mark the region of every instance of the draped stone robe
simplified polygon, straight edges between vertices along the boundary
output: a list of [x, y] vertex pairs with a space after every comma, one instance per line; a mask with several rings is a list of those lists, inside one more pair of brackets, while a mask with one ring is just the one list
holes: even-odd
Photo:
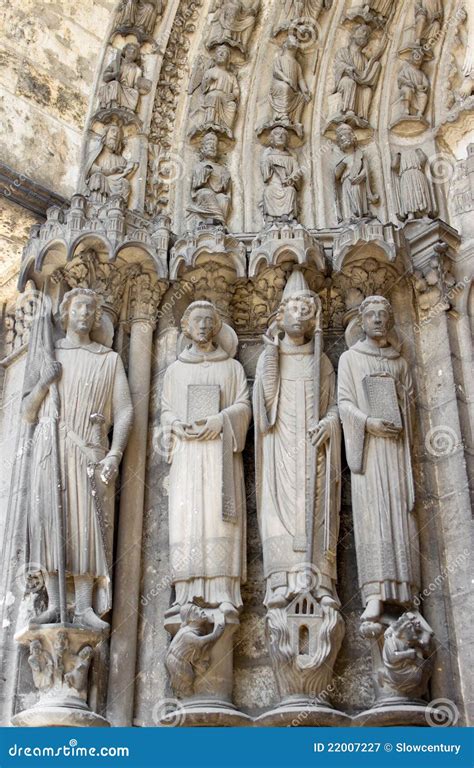
[[208, 47], [212, 47], [217, 45], [226, 44], [237, 47], [243, 52], [245, 52], [255, 21], [255, 13], [253, 13], [239, 0], [228, 0], [217, 11], [209, 29]]
[[[264, 215], [277, 219], [287, 216], [295, 219], [297, 215], [297, 190], [300, 185], [301, 171], [295, 158], [288, 151], [269, 147], [264, 151], [261, 162], [261, 170], [264, 182], [263, 203]], [[290, 178], [292, 183], [287, 183]]]
[[[414, 486], [411, 462], [411, 418], [410, 407], [413, 402], [412, 380], [407, 363], [393, 347], [375, 349], [366, 341], [360, 341], [341, 356], [338, 372], [339, 409], [344, 429], [347, 460], [352, 473], [352, 502], [359, 582], [365, 602], [371, 598], [408, 605], [418, 590], [419, 580], [419, 558], [417, 525], [413, 514], [414, 500]], [[397, 438], [376, 437], [367, 433], [366, 424], [370, 409], [363, 381], [364, 376], [382, 372], [388, 373], [395, 379], [404, 432]]]
[[[225, 420], [223, 434], [214, 440], [201, 441], [173, 438], [168, 459], [171, 464], [169, 484], [169, 532], [171, 576], [176, 589], [176, 603], [181, 606], [197, 597], [202, 598], [208, 607], [216, 607], [223, 602], [230, 602], [237, 608], [241, 607], [240, 583], [246, 580], [246, 507], [242, 455], [251, 414], [246, 376], [240, 363], [230, 357], [219, 346], [215, 351], [205, 355], [196, 354], [189, 347], [167, 370], [164, 380], [162, 403], [162, 425], [169, 428], [175, 420], [187, 422], [188, 385], [220, 385], [220, 408]], [[229, 503], [234, 507], [235, 515], [233, 520], [226, 519], [226, 508]]]
[[[337, 172], [341, 171], [340, 180], [341, 187], [338, 197], [338, 213], [341, 220], [348, 221], [361, 218], [368, 215], [369, 209], [367, 191], [367, 180], [368, 175], [367, 162], [361, 149], [356, 149], [353, 153], [345, 155], [343, 159], [338, 163]], [[358, 183], [352, 181], [365, 171], [366, 175], [366, 179]]]
[[223, 166], [218, 163], [205, 159], [197, 164], [193, 172], [191, 195], [193, 202], [188, 205], [188, 212], [203, 218], [211, 218], [220, 222], [225, 223], [230, 210], [231, 196], [228, 194], [231, 180], [229, 171]]
[[273, 111], [272, 119], [278, 121], [289, 124], [299, 122], [304, 102], [302, 87], [303, 74], [302, 69], [293, 51], [284, 49], [276, 57], [273, 70], [273, 75], [269, 98], [270, 105]]
[[424, 169], [427, 159], [422, 150], [404, 148], [400, 154], [398, 186], [399, 209], [401, 216], [405, 217], [412, 213], [428, 214], [436, 211], [436, 203], [433, 198], [431, 191]]
[[[278, 348], [266, 348], [258, 361], [254, 391], [254, 412], [256, 444], [258, 518], [263, 547], [264, 575], [267, 580], [266, 605], [276, 587], [286, 587], [286, 598], [298, 591], [298, 573], [308, 572], [308, 542], [310, 517], [314, 519], [311, 563], [319, 570], [320, 586], [326, 593], [335, 594], [336, 570], [336, 552], [339, 523], [340, 495], [340, 453], [341, 443], [340, 426], [336, 402], [335, 371], [326, 355], [322, 355], [320, 373], [321, 379], [320, 414], [330, 425], [330, 440], [316, 452], [307, 433], [313, 420], [314, 382], [314, 341], [298, 346], [281, 341]], [[315, 494], [312, 485], [316, 463], [317, 469]]]
[[[98, 611], [103, 614], [110, 606], [110, 579], [106, 540], [113, 518], [114, 488], [104, 485], [96, 473], [99, 510], [93, 495], [87, 467], [104, 459], [109, 449], [107, 436], [113, 422], [114, 402], [120, 396], [122, 407], [132, 407], [126, 376], [119, 354], [95, 342], [86, 347], [72, 346], [66, 338], [56, 344], [56, 360], [63, 365], [58, 385], [61, 406], [59, 426], [59, 449], [66, 528], [66, 572], [72, 575], [90, 575], [98, 579]], [[28, 513], [29, 565], [42, 566], [37, 569], [51, 573], [58, 571], [57, 525], [54, 512], [55, 476], [52, 455], [53, 423], [53, 403], [49, 393], [41, 405], [33, 438], [30, 501]], [[90, 417], [99, 413], [105, 418], [102, 426], [93, 423]], [[100, 511], [104, 517], [101, 522]]]
[[[116, 79], [102, 85], [99, 91], [99, 98], [101, 106], [108, 107], [111, 103], [116, 102], [117, 106], [127, 108], [134, 112], [137, 107], [140, 94], [139, 87], [140, 81], [143, 77], [142, 69], [136, 63], [122, 60], [119, 73]], [[113, 70], [114, 65], [111, 65], [107, 71]]]
[[234, 122], [238, 101], [240, 94], [238, 82], [236, 76], [223, 67], [216, 64], [205, 73], [202, 84], [203, 94], [203, 99], [202, 103], [205, 114], [205, 122], [212, 125], [219, 127], [230, 133]]
[[[380, 72], [380, 62], [376, 61], [371, 62], [360, 50], [348, 46], [338, 50], [335, 57], [334, 67], [335, 87], [341, 98], [341, 109], [343, 113], [351, 112], [368, 122], [370, 106], [372, 98], [372, 89], [377, 83]], [[355, 70], [353, 75], [351, 69]]]

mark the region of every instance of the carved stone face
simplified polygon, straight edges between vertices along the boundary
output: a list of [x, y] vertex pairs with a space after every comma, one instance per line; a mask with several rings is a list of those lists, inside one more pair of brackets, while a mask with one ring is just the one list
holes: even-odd
[[358, 27], [357, 27], [353, 34], [353, 40], [357, 45], [361, 47], [365, 47], [368, 43], [370, 36], [370, 30], [368, 26], [363, 25]]
[[107, 131], [105, 138], [105, 146], [111, 151], [115, 153], [119, 153], [121, 146], [121, 136], [120, 129], [116, 126], [111, 126]]
[[39, 658], [41, 654], [42, 650], [42, 648], [41, 644], [39, 640], [33, 640], [30, 644], [30, 654], [35, 658]]
[[289, 338], [299, 338], [310, 335], [314, 327], [315, 311], [316, 313], [314, 302], [307, 298], [297, 298], [289, 300], [284, 309], [282, 324], [282, 331], [283, 329]]
[[337, 141], [338, 145], [342, 151], [347, 151], [353, 147], [356, 143], [356, 138], [354, 133], [350, 127], [348, 127], [337, 132]]
[[229, 51], [226, 46], [220, 46], [216, 49], [214, 58], [216, 63], [220, 65], [226, 65], [229, 61], [230, 56]]
[[90, 333], [94, 325], [97, 307], [96, 302], [93, 298], [85, 295], [78, 295], [73, 298], [69, 307], [67, 325], [67, 329], [81, 333]]
[[362, 327], [367, 337], [371, 339], [380, 339], [386, 337], [391, 325], [391, 316], [389, 310], [385, 305], [377, 303], [370, 303], [365, 309], [362, 318]]
[[277, 127], [272, 130], [271, 135], [271, 144], [273, 148], [285, 150], [287, 146], [288, 136], [286, 129], [282, 127]]
[[215, 314], [212, 308], [197, 308], [192, 311], [188, 321], [188, 333], [191, 339], [197, 344], [207, 344], [213, 339], [216, 334], [217, 323]]
[[188, 622], [194, 624], [201, 626], [207, 623], [207, 615], [204, 609], [202, 609], [197, 606], [192, 606], [189, 611], [188, 616]]
[[298, 45], [298, 40], [293, 35], [289, 35], [285, 43], [285, 47], [290, 50], [294, 50], [294, 51], [298, 50], [299, 44]]
[[131, 62], [136, 60], [138, 55], [138, 50], [139, 50], [137, 46], [133, 44], [127, 44], [123, 50], [123, 54], [126, 60]]

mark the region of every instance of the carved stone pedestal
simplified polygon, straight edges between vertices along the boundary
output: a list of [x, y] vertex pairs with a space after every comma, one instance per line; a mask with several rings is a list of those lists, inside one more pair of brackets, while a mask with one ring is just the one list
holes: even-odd
[[177, 722], [184, 726], [242, 726], [251, 722], [251, 718], [236, 709], [232, 702], [233, 670], [233, 650], [234, 636], [240, 622], [237, 617], [227, 616], [225, 626], [220, 634], [218, 627], [222, 616], [219, 610], [201, 609], [204, 620], [206, 613], [208, 627], [214, 626], [214, 631], [209, 634], [198, 634], [191, 624], [193, 616], [187, 624], [179, 621], [179, 617], [169, 619], [165, 624], [167, 631], [174, 636], [167, 656], [166, 663], [173, 689], [179, 700], [179, 708], [175, 711], [167, 712], [160, 722], [164, 726]]
[[271, 727], [281, 726], [290, 727], [350, 727], [352, 720], [350, 716], [329, 706], [313, 698], [295, 695], [286, 698], [275, 708], [260, 715], [255, 721], [256, 725]]
[[18, 643], [29, 647], [30, 653], [28, 661], [31, 668], [35, 685], [39, 692], [38, 702], [32, 707], [17, 714], [12, 719], [12, 725], [19, 727], [109, 727], [109, 721], [91, 710], [87, 703], [89, 669], [94, 649], [103, 638], [103, 634], [78, 625], [64, 624], [50, 624], [48, 625], [32, 625], [20, 631], [15, 637]]

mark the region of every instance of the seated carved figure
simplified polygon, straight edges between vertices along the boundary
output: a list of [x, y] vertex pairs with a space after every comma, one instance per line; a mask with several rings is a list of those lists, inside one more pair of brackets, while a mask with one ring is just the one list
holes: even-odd
[[302, 130], [300, 126], [302, 112], [305, 104], [311, 100], [311, 94], [304, 78], [303, 71], [297, 57], [299, 46], [297, 39], [293, 35], [289, 35], [277, 55], [274, 62], [271, 87], [269, 97], [269, 101], [272, 112], [270, 121], [290, 127], [295, 126], [300, 134]]
[[223, 132], [231, 139], [233, 135], [232, 128], [234, 123], [240, 92], [237, 76], [230, 71], [230, 56], [229, 49], [225, 46], [219, 46], [216, 50], [214, 56], [214, 64], [204, 74], [202, 82], [202, 107], [204, 114], [204, 128]]
[[191, 185], [191, 201], [187, 209], [189, 213], [203, 223], [224, 225], [230, 212], [231, 198], [231, 178], [228, 170], [217, 161], [218, 153], [218, 140], [216, 134], [210, 133], [204, 137], [201, 146], [201, 158], [194, 168]]
[[99, 90], [99, 102], [101, 107], [106, 109], [119, 108], [125, 108], [133, 112], [137, 110], [140, 94], [147, 94], [151, 88], [151, 81], [143, 77], [143, 71], [139, 64], [140, 56], [140, 48], [137, 44], [129, 43], [123, 49], [115, 61], [106, 68], [103, 77], [104, 83]]
[[225, 44], [238, 49], [245, 55], [259, 8], [260, 0], [252, 0], [247, 4], [241, 0], [221, 0], [221, 4], [217, 9], [211, 24], [207, 43], [207, 47], [211, 48], [217, 45]]
[[123, 146], [122, 130], [119, 126], [111, 124], [107, 129], [101, 141], [98, 149], [94, 150], [86, 167], [86, 182], [89, 192], [89, 198], [92, 202], [105, 203], [109, 198], [118, 197], [127, 203], [130, 193], [130, 182], [127, 177], [131, 176], [136, 169], [137, 164], [126, 159], [122, 154]]
[[297, 220], [297, 193], [303, 178], [303, 172], [288, 148], [288, 133], [284, 127], [277, 127], [272, 130], [270, 138], [270, 147], [263, 152], [261, 163], [261, 170], [264, 183], [263, 202], [263, 212], [266, 222]]

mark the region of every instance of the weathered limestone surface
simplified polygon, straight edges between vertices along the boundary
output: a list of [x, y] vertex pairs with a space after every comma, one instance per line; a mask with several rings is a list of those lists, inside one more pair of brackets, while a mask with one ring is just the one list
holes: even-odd
[[3, 3], [0, 13], [0, 26], [4, 31], [0, 52], [0, 92], [2, 101], [1, 122], [0, 160], [65, 196], [73, 192], [77, 178], [83, 131], [89, 108], [90, 91], [97, 75], [103, 44], [110, 22], [110, 14], [115, 4], [109, 0], [82, 3], [67, 7], [60, 3], [20, 2]]

